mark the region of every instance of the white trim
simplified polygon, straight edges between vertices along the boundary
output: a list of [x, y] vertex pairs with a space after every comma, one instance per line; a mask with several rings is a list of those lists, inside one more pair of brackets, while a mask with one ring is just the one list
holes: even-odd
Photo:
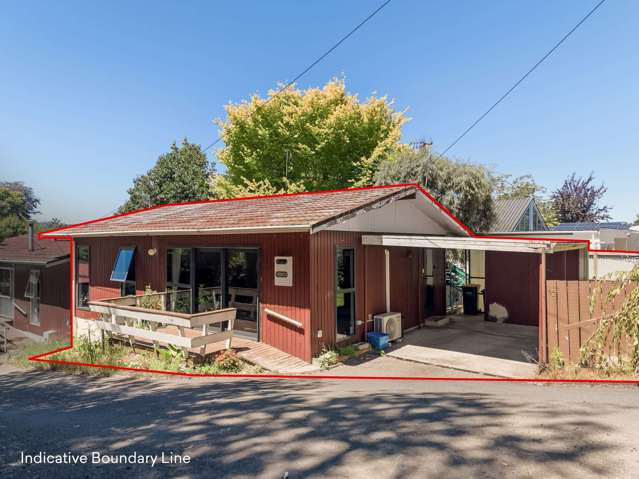
[[58, 233], [43, 234], [44, 237], [51, 238], [69, 236], [80, 238], [87, 237], [107, 237], [130, 236], [159, 236], [182, 235], [219, 234], [228, 234], [241, 233], [245, 234], [265, 232], [273, 233], [284, 232], [306, 232], [310, 231], [310, 225], [293, 225], [289, 226], [275, 226], [253, 227], [215, 228], [207, 228], [179, 230], [147, 230], [141, 231], [137, 230], [119, 231], [113, 232], [107, 231], [83, 233], [75, 233], [71, 232], [66, 234], [62, 231]]
[[551, 253], [575, 249], [582, 249], [586, 247], [585, 243], [559, 243], [543, 240], [517, 240], [459, 237], [415, 236], [393, 235], [362, 235], [362, 244], [367, 245], [417, 247], [444, 249], [482, 250], [536, 253], [547, 252]]

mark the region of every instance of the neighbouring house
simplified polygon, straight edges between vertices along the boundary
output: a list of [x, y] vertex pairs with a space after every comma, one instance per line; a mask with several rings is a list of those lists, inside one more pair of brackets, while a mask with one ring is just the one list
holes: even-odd
[[[532, 234], [536, 237], [550, 237], [559, 239], [589, 241], [590, 245], [589, 251], [584, 251], [580, 260], [580, 277], [591, 279], [602, 279], [609, 278], [616, 273], [631, 271], [639, 262], [639, 258], [636, 253], [639, 249], [639, 231], [633, 229], [631, 224], [623, 222], [603, 222], [601, 223], [563, 223], [547, 231], [536, 231]], [[515, 231], [507, 234], [511, 236], [531, 236], [528, 234]]]
[[579, 259], [587, 246], [580, 242], [476, 236], [418, 185], [396, 185], [379, 187], [166, 205], [68, 227], [41, 234], [45, 238], [72, 239], [75, 256], [73, 278], [75, 332], [81, 335], [104, 310], [113, 315], [133, 315], [142, 320], [147, 288], [166, 298], [154, 315], [165, 315], [169, 324], [195, 324], [198, 312], [229, 308], [237, 309], [234, 334], [265, 343], [308, 362], [325, 347], [365, 340], [379, 313], [400, 313], [399, 334], [421, 326], [425, 318], [446, 314], [446, 249], [484, 252], [486, 261], [472, 271], [481, 273], [489, 304], [497, 304], [506, 311], [505, 320], [539, 329], [540, 358], [544, 360], [547, 348], [542, 318], [545, 314], [545, 285], [547, 279], [580, 279]]
[[489, 233], [503, 233], [533, 231], [545, 231], [549, 229], [546, 224], [534, 197], [526, 198], [504, 199], [495, 200], [494, 207], [495, 219]]
[[67, 339], [69, 335], [70, 313], [70, 251], [68, 242], [64, 241], [38, 240], [30, 224], [29, 234], [9, 238], [0, 244], [0, 322], [8, 325], [18, 331], [23, 335], [37, 341], [53, 339]]

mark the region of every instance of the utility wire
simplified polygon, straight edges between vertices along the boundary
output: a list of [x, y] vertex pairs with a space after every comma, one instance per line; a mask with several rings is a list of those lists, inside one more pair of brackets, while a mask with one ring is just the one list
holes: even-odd
[[[309, 65], [292, 80], [280, 88], [262, 104], [258, 105], [258, 109], [269, 103], [273, 98], [294, 84], [343, 43], [376, 15], [391, 2], [391, 0], [387, 0], [382, 4], [355, 27], [344, 36], [324, 53]], [[220, 135], [217, 139], [203, 150], [205, 152], [217, 144], [222, 140]]]
[[438, 155], [439, 157], [443, 156], [460, 141], [478, 124], [489, 114], [507, 97], [531, 74], [551, 55], [591, 16], [607, 1], [605, 0], [601, 0], [567, 33], [536, 63], [509, 89], [487, 110], [448, 146], [443, 152]]

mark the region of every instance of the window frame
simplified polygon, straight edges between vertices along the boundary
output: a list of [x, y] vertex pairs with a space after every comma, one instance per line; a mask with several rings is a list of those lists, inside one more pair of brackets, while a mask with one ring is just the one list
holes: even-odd
[[[110, 281], [114, 282], [123, 283], [130, 281], [135, 281], [135, 279], [131, 280], [129, 277], [131, 270], [132, 264], [135, 275], [136, 246], [120, 246], [118, 250], [112, 269], [110, 277]], [[120, 259], [121, 254], [125, 251], [131, 251], [132, 253], [125, 275], [123, 279], [114, 279], [114, 275], [115, 271]]]
[[[36, 326], [41, 326], [40, 317], [40, 305], [41, 283], [41, 271], [37, 269], [30, 269], [26, 287], [24, 297], [29, 299], [30, 305], [29, 324]], [[35, 283], [31, 279], [35, 277], [36, 278]]]
[[[90, 300], [90, 293], [91, 257], [91, 247], [88, 245], [76, 245], [75, 258], [75, 280], [76, 284], [75, 291], [76, 294], [75, 305], [77, 309], [89, 311], [90, 309], [88, 304]], [[79, 266], [80, 264], [79, 256], [79, 251], [81, 248], [85, 248], [87, 252], [87, 257], [86, 261], [87, 267], [87, 281], [80, 282]], [[82, 304], [81, 301], [82, 296], [80, 289], [83, 284], [87, 284], [86, 304]]]
[[[337, 302], [338, 294], [348, 295], [347, 294], [352, 295], [352, 302], [350, 324], [350, 332], [345, 336], [352, 337], [357, 333], [356, 321], [357, 299], [357, 291], [356, 284], [357, 280], [356, 261], [356, 250], [355, 246], [349, 245], [338, 246], [335, 251], [335, 258], [334, 262], [335, 266], [335, 319], [336, 335], [342, 335], [338, 331]], [[350, 288], [339, 288], [339, 273], [338, 260], [339, 254], [347, 250], [352, 251], [352, 255], [351, 272], [352, 280]]]

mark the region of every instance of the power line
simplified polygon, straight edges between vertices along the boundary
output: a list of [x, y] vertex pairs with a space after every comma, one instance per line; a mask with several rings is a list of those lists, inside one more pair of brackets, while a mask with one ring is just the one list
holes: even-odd
[[[371, 13], [362, 21], [319, 57], [308, 66], [292, 80], [280, 88], [262, 104], [258, 105], [258, 109], [269, 103], [273, 98], [294, 84], [343, 43], [363, 26], [389, 4], [392, 0], [387, 0], [378, 7], [378, 8]], [[220, 135], [217, 139], [203, 150], [205, 152], [217, 144], [222, 140]]]
[[487, 110], [447, 147], [443, 152], [438, 155], [439, 157], [443, 156], [462, 139], [478, 124], [489, 114], [511, 93], [556, 50], [592, 15], [593, 15], [606, 0], [601, 0], [567, 33], [536, 63], [509, 89]]

